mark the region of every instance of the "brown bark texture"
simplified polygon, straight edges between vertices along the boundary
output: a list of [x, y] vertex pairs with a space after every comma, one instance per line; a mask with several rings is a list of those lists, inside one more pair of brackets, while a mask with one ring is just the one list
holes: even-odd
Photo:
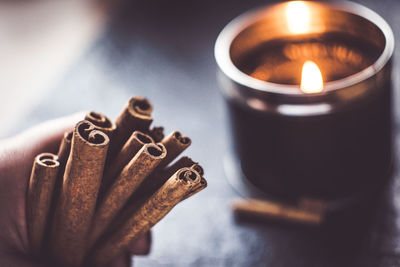
[[56, 261], [67, 266], [79, 266], [83, 260], [86, 250], [86, 244], [88, 232], [95, 209], [99, 187], [101, 182], [109, 141], [109, 137], [104, 133], [98, 130], [91, 122], [85, 120], [78, 123], [74, 130], [72, 141], [70, 154], [66, 165], [61, 192], [59, 198], [56, 209], [52, 228], [50, 244], [52, 255]]
[[150, 116], [153, 109], [152, 104], [147, 99], [142, 97], [137, 96], [131, 98], [116, 120], [116, 127], [117, 127], [112, 144], [111, 145], [109, 154], [112, 160], [132, 134], [132, 133], [137, 130], [148, 134], [150, 125], [154, 119]]
[[32, 252], [37, 256], [41, 252], [43, 245], [44, 234], [48, 219], [49, 219], [49, 213], [52, 201], [53, 194], [60, 166], [56, 155], [49, 153], [42, 153], [35, 157], [30, 178], [27, 195], [27, 214], [26, 212], [29, 239]]
[[102, 114], [94, 111], [90, 111], [92, 112], [87, 113], [84, 119], [94, 124], [97, 129], [107, 134], [110, 140], [110, 147], [116, 128], [116, 127], [115, 123], [110, 120], [109, 118]]
[[156, 126], [157, 127], [152, 127], [152, 128], [149, 133], [149, 134], [153, 139], [156, 143], [161, 142], [164, 138], [164, 127]]
[[103, 185], [106, 190], [120, 173], [122, 170], [146, 143], [147, 144], [154, 143], [153, 139], [150, 136], [139, 131], [135, 131], [131, 136], [117, 155], [110, 165], [106, 168], [103, 180]]
[[127, 248], [134, 240], [148, 231], [168, 213], [175, 205], [179, 203], [188, 192], [201, 181], [200, 175], [195, 171], [189, 168], [182, 168], [175, 173], [167, 182], [142, 205], [140, 209], [130, 216], [126, 222], [106, 239], [94, 250], [93, 261], [96, 265], [101, 265], [106, 264], [117, 256]]
[[95, 214], [89, 238], [89, 246], [93, 245], [95, 242], [104, 232], [118, 213], [123, 207], [129, 198], [138, 188], [143, 181], [156, 167], [166, 155], [167, 153], [164, 146], [161, 144], [145, 144], [124, 168], [111, 187], [106, 193]]

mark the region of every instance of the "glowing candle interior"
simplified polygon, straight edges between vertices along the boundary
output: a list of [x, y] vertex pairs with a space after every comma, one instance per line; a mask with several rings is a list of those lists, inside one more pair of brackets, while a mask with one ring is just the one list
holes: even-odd
[[[360, 72], [375, 62], [381, 53], [379, 47], [363, 38], [348, 31], [338, 31], [336, 25], [339, 21], [324, 18], [330, 14], [318, 8], [318, 4], [306, 1], [292, 1], [280, 5], [281, 9], [274, 9], [274, 19], [262, 19], [262, 26], [255, 24], [238, 36], [231, 47], [231, 54], [241, 56], [232, 56], [233, 63], [243, 72], [254, 78], [271, 83], [293, 85], [291, 90], [299, 90], [298, 86], [301, 82], [301, 74], [304, 62], [311, 61], [316, 64], [323, 74], [324, 83], [340, 80]], [[274, 26], [277, 20], [281, 21], [278, 28]], [[308, 88], [301, 91], [307, 94]], [[259, 37], [268, 32], [263, 38]], [[316, 92], [323, 90], [319, 88]]]
[[302, 92], [310, 94], [315, 93], [319, 93], [323, 91], [323, 80], [321, 72], [319, 68], [314, 62], [310, 61], [306, 61], [303, 66], [302, 70], [301, 79], [301, 83], [300, 88]]

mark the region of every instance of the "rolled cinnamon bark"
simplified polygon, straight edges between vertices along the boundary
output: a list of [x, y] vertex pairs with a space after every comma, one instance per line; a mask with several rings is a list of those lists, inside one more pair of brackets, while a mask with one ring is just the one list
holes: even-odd
[[63, 265], [70, 266], [80, 266], [86, 250], [86, 242], [88, 232], [94, 212], [98, 192], [103, 172], [104, 163], [106, 158], [109, 141], [109, 137], [104, 133], [98, 130], [91, 122], [85, 120], [78, 123], [74, 130], [71, 147], [71, 151], [66, 166], [61, 193], [59, 199], [55, 213], [51, 235], [51, 247], [52, 255], [56, 261]]
[[89, 246], [93, 245], [96, 241], [104, 232], [118, 213], [123, 207], [129, 198], [137, 189], [143, 181], [154, 169], [166, 155], [165, 147], [161, 144], [145, 144], [125, 167], [107, 192], [103, 200], [99, 205], [94, 217], [93, 223], [89, 237]]
[[151, 113], [153, 109], [152, 104], [145, 98], [136, 96], [130, 99], [127, 105], [123, 110], [119, 116], [116, 121], [116, 134], [114, 135], [114, 139], [110, 147], [109, 153], [111, 158], [114, 158], [134, 131], [137, 130], [148, 134], [150, 124], [152, 123]]
[[[193, 169], [198, 172], [200, 176], [204, 175], [203, 169], [198, 163], [194, 162], [190, 157], [184, 156], [173, 164], [163, 171], [157, 174], [157, 176], [153, 173], [146, 179], [135, 193], [134, 192], [128, 202], [127, 206], [119, 216], [124, 220], [140, 208], [165, 182], [180, 169], [194, 167]], [[185, 199], [191, 196], [205, 188], [207, 185], [206, 179], [202, 178], [197, 186], [194, 186], [191, 191], [183, 198]], [[119, 227], [118, 225], [114, 225], [113, 224], [114, 228]]]
[[182, 168], [186, 167], [190, 167], [195, 164], [197, 163], [190, 158], [191, 157], [183, 156], [172, 164], [164, 169], [165, 170], [160, 171], [160, 175], [163, 177], [170, 177], [177, 171]]
[[[164, 143], [167, 149], [167, 156], [170, 159], [164, 159], [152, 174], [150, 178], [143, 184], [140, 194], [137, 198], [147, 198], [152, 195], [155, 191], [163, 185], [171, 175], [181, 168], [186, 167], [190, 167], [196, 163], [191, 158], [187, 157], [183, 157], [170, 166], [164, 168], [173, 160], [189, 146], [191, 142], [188, 137], [183, 137], [179, 132], [175, 132], [165, 139], [163, 143]], [[169, 152], [173, 154], [172, 156], [169, 156]]]
[[183, 168], [178, 171], [136, 212], [119, 228], [101, 243], [94, 251], [93, 260], [96, 265], [104, 265], [124, 251], [135, 239], [146, 232], [166, 215], [176, 204], [180, 202], [185, 195], [196, 185], [200, 182], [200, 175], [189, 168]]
[[[60, 165], [58, 173], [58, 177], [55, 184], [53, 196], [51, 202], [50, 210], [49, 212], [48, 227], [51, 227], [53, 223], [55, 210], [56, 209], [60, 193], [62, 189], [63, 179], [64, 174], [66, 165], [70, 152], [73, 134], [73, 130], [69, 131], [70, 132], [65, 132], [59, 148], [58, 154], [57, 154]], [[45, 252], [49, 251], [49, 246], [50, 231], [46, 231], [43, 238], [44, 248]]]
[[70, 152], [73, 134], [72, 130], [68, 132], [65, 132], [59, 148], [58, 154], [57, 154], [60, 165], [58, 177], [55, 187], [55, 192], [52, 203], [52, 208], [54, 211], [55, 205], [55, 204], [58, 200], [58, 196], [62, 186], [62, 182], [66, 165]]
[[105, 191], [109, 187], [122, 170], [144, 145], [147, 144], [154, 143], [153, 139], [150, 136], [139, 131], [135, 131], [128, 140], [123, 147], [116, 157], [105, 171], [103, 179], [103, 186]]
[[202, 166], [198, 163], [195, 163], [193, 164], [189, 167], [195, 170], [195, 171], [199, 173], [201, 177], [204, 176], [204, 170]]
[[89, 121], [95, 125], [97, 129], [107, 134], [110, 140], [110, 146], [112, 141], [114, 133], [116, 129], [116, 125], [109, 118], [102, 114], [94, 111], [90, 111], [92, 112], [87, 113], [85, 117], [85, 120]]
[[162, 127], [154, 127], [150, 130], [149, 134], [153, 139], [156, 143], [161, 142], [164, 138], [164, 128]]
[[191, 145], [191, 140], [189, 137], [183, 136], [179, 131], [175, 131], [172, 133], [161, 141], [161, 142], [165, 147], [167, 150], [167, 155], [163, 161], [160, 164], [157, 169], [159, 170], [165, 167], [169, 164], [187, 148]]
[[239, 218], [249, 218], [269, 220], [277, 220], [304, 224], [317, 225], [321, 224], [323, 220], [323, 211], [313, 211], [300, 208], [296, 207], [287, 206], [280, 203], [265, 200], [249, 199], [242, 199], [235, 201], [232, 208], [235, 215]]
[[65, 132], [59, 148], [58, 154], [57, 154], [60, 165], [58, 174], [58, 178], [55, 186], [53, 200], [52, 199], [51, 215], [49, 216], [53, 217], [54, 213], [54, 210], [56, 206], [56, 202], [58, 201], [58, 197], [61, 190], [64, 173], [66, 165], [70, 152], [73, 134], [72, 130], [68, 132]]
[[43, 247], [44, 231], [47, 225], [55, 184], [57, 179], [60, 166], [56, 155], [49, 153], [42, 153], [35, 157], [30, 178], [27, 195], [26, 211], [29, 241], [32, 252], [36, 255], [38, 255]]
[[[161, 143], [164, 145], [167, 151], [167, 155], [166, 156], [157, 167], [151, 175], [143, 184], [140, 189], [137, 196], [138, 199], [146, 199], [154, 193], [158, 189], [163, 185], [172, 174], [168, 173], [163, 174], [163, 171], [168, 164], [169, 164], [180, 154], [188, 147], [190, 146], [191, 142], [190, 138], [183, 136], [179, 131], [175, 131], [167, 137], [163, 139]], [[185, 162], [192, 159], [185, 159], [178, 163], [179, 164], [187, 163]], [[178, 171], [171, 168], [169, 171]]]
[[65, 166], [66, 163], [70, 152], [71, 143], [73, 134], [73, 131], [68, 131], [70, 132], [65, 132], [63, 138], [61, 142], [57, 156], [58, 156], [58, 161], [59, 161], [61, 166]]
[[203, 170], [202, 166], [195, 162], [190, 158], [186, 156], [182, 157], [177, 161], [173, 164], [168, 167], [163, 171], [159, 174], [163, 177], [169, 177], [174, 173], [181, 168], [188, 167], [195, 170], [196, 172], [200, 174], [201, 178], [201, 179], [200, 183], [191, 190], [184, 198], [185, 199], [186, 199], [201, 191], [202, 190], [207, 187], [207, 182], [205, 178], [203, 177], [204, 173], [204, 168]]
[[196, 171], [201, 176], [200, 181], [200, 182], [193, 187], [190, 192], [185, 195], [183, 199], [186, 199], [201, 191], [207, 187], [207, 182], [205, 178], [203, 177], [204, 173], [204, 169], [198, 163], [194, 163], [190, 168]]
[[184, 196], [183, 200], [184, 200], [191, 197], [201, 191], [207, 187], [207, 182], [205, 178], [203, 177], [201, 177], [201, 181], [200, 181], [199, 185], [195, 186], [189, 193]]
[[[131, 197], [137, 202], [133, 206], [139, 207], [139, 203], [141, 203], [145, 201], [166, 182], [171, 175], [171, 171], [178, 171], [173, 168], [190, 162], [192, 165], [193, 161], [189, 158], [183, 158], [182, 160], [178, 161], [177, 165], [173, 164], [174, 167], [168, 168], [164, 174], [163, 172], [165, 167], [189, 146], [191, 142], [190, 138], [182, 136], [181, 132], [175, 131], [162, 141], [162, 143], [165, 147], [167, 151], [167, 155], [145, 181], [141, 184], [140, 189]], [[172, 155], [171, 157], [170, 152]]]

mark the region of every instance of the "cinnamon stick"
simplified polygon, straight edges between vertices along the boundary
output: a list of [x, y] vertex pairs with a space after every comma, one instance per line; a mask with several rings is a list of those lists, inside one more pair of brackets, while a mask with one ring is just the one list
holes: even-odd
[[204, 170], [202, 166], [198, 163], [195, 163], [191, 165], [190, 168], [193, 169], [200, 174], [201, 178], [204, 174]]
[[207, 187], [207, 182], [205, 178], [203, 177], [204, 173], [204, 169], [197, 163], [194, 163], [190, 168], [196, 171], [200, 176], [200, 182], [194, 186], [193, 187], [184, 197], [183, 199], [186, 199], [190, 197], [199, 192]]
[[69, 266], [80, 266], [86, 250], [86, 241], [88, 232], [94, 212], [98, 192], [101, 180], [109, 142], [109, 137], [104, 133], [96, 129], [95, 125], [85, 120], [78, 123], [74, 129], [70, 154], [66, 166], [61, 193], [56, 210], [51, 235], [51, 246], [52, 256], [61, 264]]
[[299, 199], [298, 204], [297, 204], [299, 208], [307, 210], [309, 210], [317, 212], [324, 212], [327, 206], [325, 201], [318, 199], [306, 197], [303, 197]]
[[85, 117], [85, 120], [89, 121], [95, 125], [97, 129], [107, 134], [111, 142], [112, 139], [116, 129], [116, 125], [109, 118], [102, 114], [94, 111], [90, 111], [92, 112], [87, 113]]
[[201, 191], [202, 190], [207, 187], [207, 182], [205, 178], [203, 177], [204, 173], [204, 168], [203, 170], [202, 166], [195, 162], [190, 158], [186, 156], [184, 156], [164, 170], [160, 175], [164, 177], [169, 177], [174, 173], [181, 168], [188, 167], [189, 167], [197, 172], [201, 176], [201, 180], [199, 184], [198, 185], [193, 187], [191, 191], [183, 198], [186, 199]]
[[154, 127], [150, 130], [149, 134], [153, 139], [156, 143], [161, 142], [164, 138], [164, 128], [162, 127]]
[[323, 219], [323, 211], [313, 211], [291, 206], [284, 205], [280, 203], [265, 200], [249, 199], [235, 201], [232, 208], [235, 215], [240, 218], [258, 218], [268, 220], [272, 219], [285, 221], [306, 224], [314, 225], [318, 225], [322, 223]]
[[93, 260], [96, 265], [104, 265], [124, 251], [134, 240], [146, 232], [166, 215], [176, 204], [180, 202], [185, 195], [196, 185], [200, 182], [200, 175], [189, 168], [184, 168], [177, 171], [150, 199], [119, 228], [101, 243], [94, 251]]
[[135, 131], [128, 140], [107, 169], [106, 169], [103, 180], [103, 185], [105, 189], [108, 188], [122, 170], [141, 148], [146, 144], [154, 143], [153, 139], [150, 136], [139, 131]]
[[93, 224], [89, 238], [89, 246], [91, 246], [104, 232], [132, 194], [136, 191], [139, 186], [143, 181], [154, 169], [166, 155], [165, 147], [161, 144], [145, 144], [125, 167], [107, 192], [102, 202], [96, 212], [94, 217]]
[[51, 214], [50, 216], [53, 217], [54, 215], [54, 209], [55, 209], [59, 194], [61, 190], [64, 173], [66, 165], [70, 152], [73, 134], [72, 130], [68, 132], [65, 132], [59, 148], [58, 154], [57, 154], [60, 165], [58, 175], [58, 179], [57, 179], [54, 191], [54, 196], [52, 201]]
[[[185, 156], [180, 159], [173, 164], [164, 171], [158, 174], [159, 176], [155, 178], [154, 173], [143, 182], [136, 192], [132, 194], [126, 205], [127, 206], [119, 216], [120, 220], [125, 220], [140, 208], [165, 182], [180, 169], [194, 167], [193, 170], [197, 171], [200, 176], [205, 175], [202, 167], [196, 163], [190, 158]], [[191, 189], [191, 191], [182, 199], [185, 199], [191, 196], [205, 188], [207, 184], [206, 180], [202, 177], [199, 183]], [[113, 228], [117, 228], [121, 226], [114, 223]], [[156, 183], [153, 181], [156, 180]]]
[[66, 165], [70, 152], [73, 134], [72, 130], [68, 132], [65, 132], [59, 148], [58, 154], [57, 154], [60, 165], [58, 177], [55, 187], [55, 191], [52, 203], [52, 212], [54, 212], [55, 204], [58, 200], [58, 196], [61, 190], [63, 177]]
[[183, 156], [172, 164], [165, 168], [164, 170], [160, 171], [160, 175], [164, 177], [170, 177], [177, 171], [182, 168], [186, 167], [190, 167], [195, 164], [197, 163], [190, 158], [191, 157]]
[[202, 177], [200, 182], [199, 185], [192, 189], [189, 193], [184, 196], [183, 200], [184, 200], [191, 197], [201, 191], [207, 187], [207, 182], [205, 178], [203, 177]]
[[132, 205], [138, 208], [140, 203], [145, 201], [165, 183], [172, 174], [169, 172], [174, 171], [178, 171], [174, 168], [181, 165], [185, 167], [190, 167], [183, 165], [189, 162], [192, 164], [194, 162], [189, 158], [184, 158], [178, 161], [177, 165], [173, 164], [165, 173], [163, 173], [164, 167], [172, 161], [181, 153], [191, 144], [190, 138], [182, 136], [181, 132], [175, 131], [163, 140], [162, 143], [165, 147], [167, 151], [167, 155], [166, 156], [152, 173], [149, 178], [144, 181], [140, 188], [131, 198], [135, 200], [136, 204]]
[[34, 254], [38, 255], [43, 247], [44, 231], [49, 218], [49, 214], [54, 188], [58, 175], [60, 164], [57, 159], [56, 155], [49, 153], [42, 153], [35, 157], [30, 178], [27, 195], [27, 208], [26, 213], [27, 219], [28, 233], [31, 249]]
[[[46, 228], [51, 228], [54, 219], [54, 215], [57, 204], [62, 187], [63, 182], [63, 178], [66, 165], [70, 152], [71, 145], [73, 133], [72, 129], [71, 131], [65, 132], [62, 140], [57, 154], [60, 165], [57, 178], [54, 187], [53, 191], [53, 195], [49, 212]], [[49, 245], [50, 231], [46, 231], [43, 238], [43, 250], [47, 252], [49, 249]]]
[[117, 127], [115, 136], [110, 148], [110, 158], [114, 158], [114, 157], [120, 150], [131, 135], [135, 130], [141, 131], [145, 133], [149, 132], [149, 127], [152, 121], [151, 113], [153, 109], [152, 104], [145, 98], [136, 96], [131, 98], [126, 106], [118, 117], [116, 121], [116, 127]]
[[169, 164], [187, 148], [191, 145], [191, 139], [188, 137], [184, 136], [178, 131], [174, 131], [168, 136], [161, 141], [161, 142], [165, 147], [167, 150], [167, 155], [160, 165], [159, 165], [158, 169], [161, 169], [165, 167]]
[[65, 132], [63, 138], [61, 142], [57, 156], [58, 156], [58, 161], [59, 161], [61, 166], [65, 166], [66, 163], [70, 152], [71, 143], [73, 134], [73, 131], [68, 131], [70, 132]]

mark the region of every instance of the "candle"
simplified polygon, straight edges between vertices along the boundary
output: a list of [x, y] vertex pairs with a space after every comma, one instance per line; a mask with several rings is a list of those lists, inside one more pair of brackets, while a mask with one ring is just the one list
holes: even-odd
[[319, 93], [323, 91], [323, 80], [321, 72], [319, 68], [314, 62], [310, 61], [306, 61], [303, 66], [302, 68], [302, 72], [300, 88], [302, 92], [307, 93]]
[[[281, 84], [300, 84], [300, 73], [303, 63], [307, 61], [312, 61], [324, 71], [324, 75], [327, 82], [342, 79], [361, 71], [371, 65], [377, 60], [380, 54], [378, 45], [373, 43], [369, 43], [359, 36], [355, 36], [343, 31], [334, 30], [328, 31], [325, 23], [317, 26], [310, 16], [323, 15], [323, 13], [314, 6], [308, 2], [297, 1], [289, 2], [282, 8], [284, 13], [282, 15], [283, 21], [281, 31], [290, 36], [281, 37], [259, 44], [254, 48], [240, 55], [241, 59], [235, 59], [239, 69], [253, 77], [265, 81]], [[320, 27], [314, 33], [312, 27]], [[232, 49], [240, 49], [240, 47], [232, 47]], [[341, 17], [336, 18], [340, 21]]]
[[237, 18], [227, 25], [218, 37], [215, 48], [216, 61], [219, 67], [219, 81], [228, 107], [235, 154], [244, 179], [266, 193], [286, 198], [312, 197], [330, 201], [347, 198], [368, 192], [384, 183], [389, 176], [392, 159], [391, 59], [393, 54], [394, 40], [391, 29], [383, 19], [374, 12], [360, 5], [348, 2], [339, 4], [302, 1], [294, 1], [271, 5], [247, 13]]

